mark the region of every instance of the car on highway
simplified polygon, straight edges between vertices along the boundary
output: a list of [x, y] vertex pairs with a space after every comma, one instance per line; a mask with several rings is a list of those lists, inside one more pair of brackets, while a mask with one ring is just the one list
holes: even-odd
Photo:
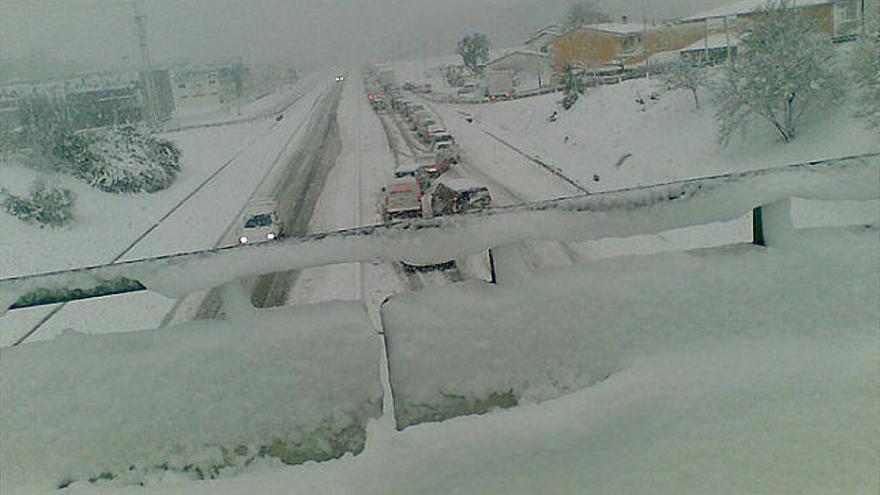
[[277, 204], [275, 200], [271, 199], [256, 199], [250, 201], [246, 206], [244, 212], [242, 226], [239, 233], [239, 243], [243, 244], [268, 241], [280, 239], [283, 234], [283, 223], [280, 219], [277, 209]]
[[432, 181], [449, 170], [450, 166], [449, 160], [441, 159], [435, 155], [424, 155], [416, 159], [417, 168], [414, 174], [414, 176], [419, 182], [423, 189], [427, 189], [431, 184]]
[[337, 83], [341, 83], [345, 81], [345, 76], [343, 75], [337, 75], [335, 79], [335, 80]]
[[430, 143], [432, 147], [432, 151], [436, 151], [437, 146], [441, 143], [450, 143], [455, 144], [455, 139], [454, 135], [448, 132], [444, 130], [433, 133], [431, 137]]
[[415, 177], [416, 172], [422, 164], [414, 159], [407, 159], [401, 161], [395, 169], [394, 174], [395, 178]]
[[464, 213], [470, 211], [490, 208], [492, 200], [488, 187], [472, 180], [459, 178], [443, 178], [436, 181], [431, 189], [430, 196], [430, 210], [431, 216], [439, 216]]
[[398, 218], [417, 218], [422, 216], [422, 200], [423, 194], [419, 185], [415, 179], [411, 178], [404, 178], [402, 179], [397, 179], [382, 188], [382, 200], [380, 203], [380, 211], [385, 222]]
[[425, 122], [430, 121], [435, 121], [434, 116], [428, 112], [423, 110], [424, 111], [419, 111], [413, 114], [409, 117], [410, 126], [410, 130], [417, 131], [420, 126]]
[[460, 159], [460, 151], [457, 145], [454, 141], [444, 141], [436, 141], [433, 146], [433, 150], [436, 154], [438, 160], [446, 160], [452, 163], [459, 163]]
[[425, 111], [426, 109], [424, 105], [419, 103], [411, 103], [405, 107], [405, 116], [408, 120], [412, 121], [413, 118], [416, 113], [421, 111]]
[[443, 134], [447, 134], [445, 127], [439, 124], [430, 124], [425, 128], [424, 133], [420, 136], [425, 144], [429, 144], [435, 142], [435, 137]]

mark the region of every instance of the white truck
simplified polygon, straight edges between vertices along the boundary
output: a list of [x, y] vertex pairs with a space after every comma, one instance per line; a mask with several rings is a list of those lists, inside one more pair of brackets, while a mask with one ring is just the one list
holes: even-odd
[[251, 200], [245, 207], [242, 226], [239, 232], [239, 243], [243, 244], [275, 240], [280, 238], [283, 234], [283, 223], [278, 215], [277, 204], [275, 200], [270, 198], [261, 198]]
[[512, 99], [514, 92], [514, 88], [513, 75], [511, 71], [488, 71], [486, 74], [486, 81], [487, 85], [486, 96], [494, 101], [500, 99]]

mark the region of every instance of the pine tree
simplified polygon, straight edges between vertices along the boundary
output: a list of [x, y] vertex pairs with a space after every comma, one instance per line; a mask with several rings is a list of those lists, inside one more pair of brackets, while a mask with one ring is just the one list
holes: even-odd
[[478, 33], [465, 36], [461, 39], [457, 46], [456, 53], [462, 57], [464, 65], [474, 74], [480, 74], [480, 64], [488, 60], [490, 44], [488, 39], [484, 34]]

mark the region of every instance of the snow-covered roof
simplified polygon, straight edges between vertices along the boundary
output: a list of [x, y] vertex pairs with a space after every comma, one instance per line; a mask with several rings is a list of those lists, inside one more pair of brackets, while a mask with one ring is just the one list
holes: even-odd
[[[682, 52], [697, 51], [707, 49], [705, 48], [711, 49], [724, 48], [728, 46], [727, 36], [723, 33], [715, 33], [717, 34], [712, 34], [705, 38], [703, 38], [679, 50]], [[729, 36], [730, 46], [736, 46], [738, 42], [738, 37], [732, 34]]]
[[585, 25], [581, 27], [581, 30], [597, 31], [617, 35], [628, 35], [641, 33], [645, 31], [645, 26], [640, 23], [602, 23], [596, 24]]
[[544, 27], [536, 31], [525, 43], [527, 45], [533, 43], [543, 37], [558, 37], [564, 35], [564, 30], [560, 26], [553, 24]]
[[[732, 16], [750, 13], [766, 5], [766, 0], [742, 0], [733, 3], [682, 19], [684, 22], [704, 20], [705, 19]], [[798, 0], [793, 6], [800, 8], [831, 3], [831, 0]]]
[[528, 57], [537, 57], [541, 59], [549, 60], [552, 58], [547, 54], [530, 50], [516, 49], [518, 50], [510, 51], [491, 60], [484, 65], [488, 66], [492, 66], [491, 65], [506, 59], [515, 55], [520, 55]]

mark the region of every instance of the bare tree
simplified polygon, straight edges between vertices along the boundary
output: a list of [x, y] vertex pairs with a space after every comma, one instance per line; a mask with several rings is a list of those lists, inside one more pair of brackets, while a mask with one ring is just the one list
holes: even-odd
[[480, 74], [480, 64], [488, 60], [490, 44], [486, 35], [479, 33], [475, 33], [464, 37], [458, 42], [456, 53], [462, 57], [464, 65], [474, 74]]
[[573, 30], [583, 25], [610, 22], [610, 17], [600, 9], [594, 0], [580, 0], [575, 2], [570, 3], [565, 15], [564, 24], [567, 30]]
[[682, 61], [673, 64], [668, 67], [667, 71], [660, 76], [667, 89], [674, 90], [685, 89], [691, 91], [696, 109], [700, 109], [700, 104], [698, 96], [698, 89], [705, 86], [707, 82], [707, 73], [705, 67]]
[[772, 1], [760, 8], [750, 26], [751, 30], [743, 36], [739, 46], [737, 62], [727, 68], [726, 76], [718, 92], [720, 107], [717, 116], [719, 124], [719, 141], [725, 145], [734, 131], [746, 129], [755, 117], [770, 123], [783, 142], [791, 142], [796, 136], [798, 126], [810, 108], [834, 102], [841, 93], [833, 65], [833, 50], [829, 37], [820, 31], [815, 21], [803, 15], [786, 0]]

